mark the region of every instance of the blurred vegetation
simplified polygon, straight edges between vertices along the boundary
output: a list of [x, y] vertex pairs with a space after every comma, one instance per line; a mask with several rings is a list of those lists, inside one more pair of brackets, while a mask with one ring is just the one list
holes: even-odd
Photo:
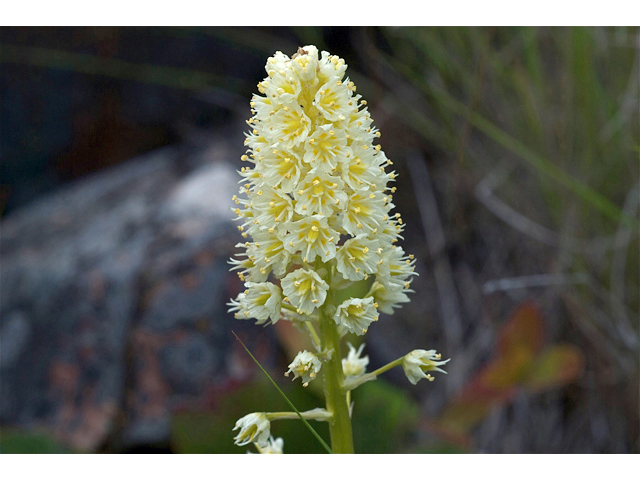
[[[241, 448], [234, 445], [232, 430], [238, 418], [255, 411], [292, 411], [266, 378], [257, 378], [231, 394], [221, 398], [211, 410], [206, 412], [185, 412], [176, 414], [173, 420], [173, 450], [178, 453], [244, 453], [248, 451], [257, 453], [252, 445]], [[359, 452], [374, 453], [399, 453], [408, 448], [419, 417], [417, 403], [408, 397], [404, 391], [382, 380], [361, 386], [353, 397], [356, 404], [353, 415], [354, 441]], [[283, 420], [272, 422], [271, 431], [274, 438], [281, 437], [285, 440], [284, 449], [287, 454], [302, 453], [327, 453], [321, 445], [299, 420]], [[290, 382], [283, 382], [279, 386], [300, 411], [312, 409], [322, 404], [321, 396]], [[329, 434], [327, 423], [313, 422], [313, 428], [328, 442]]]
[[64, 447], [51, 436], [45, 433], [35, 433], [31, 431], [24, 431], [17, 429], [4, 428], [0, 430], [0, 453], [9, 454], [31, 453], [40, 454], [63, 453], [73, 453], [69, 449]]

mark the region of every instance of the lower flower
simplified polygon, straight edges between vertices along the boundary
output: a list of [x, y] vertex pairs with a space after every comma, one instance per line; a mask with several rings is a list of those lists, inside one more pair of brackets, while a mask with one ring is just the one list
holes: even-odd
[[270, 436], [270, 422], [267, 418], [266, 414], [262, 412], [258, 412], [248, 414], [237, 421], [233, 431], [241, 429], [234, 439], [234, 443], [239, 446], [246, 445], [250, 443], [255, 443], [262, 448], [267, 446]]
[[426, 350], [414, 350], [403, 357], [402, 365], [405, 373], [410, 382], [415, 385], [420, 380], [424, 378], [433, 381], [434, 377], [424, 372], [432, 371], [436, 371], [447, 374], [448, 373], [438, 367], [447, 363], [451, 360], [449, 359], [441, 361], [441, 355], [434, 350], [424, 351]]
[[334, 316], [334, 320], [337, 324], [342, 326], [348, 331], [357, 335], [363, 335], [367, 330], [371, 323], [378, 320], [379, 316], [376, 309], [377, 305], [374, 301], [373, 297], [367, 297], [363, 299], [357, 298], [351, 298], [341, 303], [338, 307]]

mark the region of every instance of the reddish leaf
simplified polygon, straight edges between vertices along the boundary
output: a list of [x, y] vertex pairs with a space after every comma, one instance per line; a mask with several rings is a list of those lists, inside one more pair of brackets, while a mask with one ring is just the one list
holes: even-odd
[[494, 389], [507, 389], [518, 383], [522, 379], [527, 377], [534, 361], [534, 355], [529, 349], [523, 348], [520, 344], [508, 350], [508, 354], [499, 357], [495, 359], [481, 372], [481, 376], [485, 385]]
[[533, 392], [537, 392], [559, 387], [575, 381], [581, 373], [584, 362], [584, 357], [578, 348], [574, 346], [566, 344], [550, 346], [537, 357], [529, 373], [523, 382], [523, 386], [528, 390]]
[[[544, 323], [539, 309], [533, 301], [528, 301], [517, 307], [499, 333], [498, 348], [499, 355], [509, 357], [514, 350], [530, 352], [531, 356], [542, 348], [544, 337]], [[516, 355], [520, 356], [521, 352]]]

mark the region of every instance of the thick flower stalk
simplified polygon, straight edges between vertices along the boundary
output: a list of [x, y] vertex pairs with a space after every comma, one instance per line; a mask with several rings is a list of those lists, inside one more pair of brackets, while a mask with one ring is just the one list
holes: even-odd
[[[365, 100], [356, 91], [356, 85], [345, 76], [347, 66], [343, 59], [307, 45], [290, 58], [279, 51], [266, 63], [267, 77], [258, 84], [258, 92], [251, 100], [252, 117], [247, 121], [250, 129], [246, 136], [239, 195], [233, 197], [239, 230], [245, 241], [237, 245], [242, 251], [230, 262], [246, 288], [229, 304], [237, 319], [255, 319], [259, 324], [276, 322], [281, 318], [298, 321], [307, 328], [318, 352], [300, 352], [287, 371], [307, 385], [322, 369], [333, 450], [339, 452], [353, 452], [348, 400], [351, 387], [376, 376], [364, 373], [369, 359], [352, 347], [345, 361], [341, 356], [341, 338], [349, 332], [361, 337], [379, 317], [379, 311], [390, 314], [408, 300], [416, 260], [397, 245], [404, 227], [401, 215], [393, 212], [396, 173], [377, 141], [381, 133], [375, 128]], [[336, 304], [334, 293], [360, 280], [372, 286], [364, 298], [349, 298]], [[241, 432], [236, 440], [243, 444], [252, 440], [252, 434]], [[267, 428], [255, 435], [263, 445], [270, 434]], [[411, 366], [409, 379], [413, 382], [422, 370]]]

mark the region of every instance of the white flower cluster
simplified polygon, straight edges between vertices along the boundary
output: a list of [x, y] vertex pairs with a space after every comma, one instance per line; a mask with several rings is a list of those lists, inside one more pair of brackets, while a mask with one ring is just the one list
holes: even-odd
[[[414, 259], [395, 244], [404, 228], [400, 213], [392, 214], [395, 172], [384, 169], [392, 164], [374, 140], [381, 135], [373, 125], [366, 103], [356, 91], [356, 86], [344, 75], [347, 67], [343, 59], [325, 52], [319, 55], [316, 46], [304, 46], [291, 58], [278, 51], [266, 64], [267, 77], [257, 85], [261, 95], [254, 95], [251, 104], [253, 116], [248, 122], [251, 128], [244, 143], [248, 149], [241, 159], [248, 163], [239, 173], [242, 177], [240, 195], [234, 196], [240, 231], [246, 242], [237, 245], [244, 250], [230, 261], [247, 289], [229, 304], [237, 319], [255, 318], [259, 323], [278, 321], [283, 306], [302, 314], [311, 314], [326, 301], [328, 289], [375, 276], [375, 282], [366, 298], [352, 298], [336, 306], [334, 321], [348, 331], [361, 336], [378, 316], [378, 310], [388, 313], [409, 300], [407, 296], [414, 271]], [[331, 286], [321, 269], [333, 271]]]

